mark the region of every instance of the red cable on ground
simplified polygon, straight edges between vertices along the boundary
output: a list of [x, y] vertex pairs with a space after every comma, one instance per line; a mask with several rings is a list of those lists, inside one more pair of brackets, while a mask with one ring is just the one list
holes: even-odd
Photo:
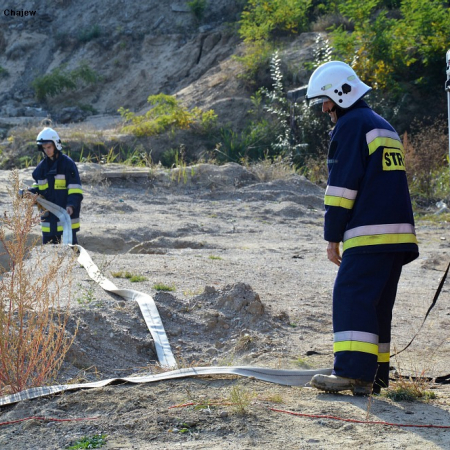
[[[383, 425], [401, 427], [433, 428], [450, 429], [450, 426], [427, 424], [429, 425], [411, 424], [404, 424], [392, 423], [380, 421], [368, 421], [353, 419], [348, 419], [334, 416], [326, 415], [321, 415], [301, 413], [290, 411], [272, 408], [267, 408], [270, 410], [275, 412], [279, 412], [296, 416], [299, 416], [313, 418], [328, 419], [361, 424], [368, 424]], [[184, 404], [174, 405], [167, 409], [179, 408], [196, 405], [194, 403], [188, 403]]]
[[92, 420], [96, 420], [99, 418], [97, 417], [80, 418], [66, 419], [60, 419], [52, 418], [37, 416], [32, 416], [30, 417], [4, 422], [0, 422], [0, 426], [12, 424], [21, 422], [29, 420], [42, 420], [59, 422], [74, 421]]
[[192, 403], [187, 403], [183, 404], [175, 405], [168, 407], [168, 409], [179, 408], [190, 406], [196, 405], [197, 404], [190, 402]]
[[273, 408], [268, 408], [275, 412], [279, 412], [297, 416], [307, 417], [314, 418], [320, 418], [336, 420], [355, 423], [366, 424], [386, 425], [390, 426], [403, 427], [408, 427], [431, 428], [438, 428], [449, 429], [450, 426], [433, 425], [431, 424], [427, 425], [411, 424], [405, 424], [391, 423], [380, 421], [368, 421], [353, 419], [347, 419], [333, 416], [325, 415], [318, 415], [294, 412], [285, 410], [281, 410]]

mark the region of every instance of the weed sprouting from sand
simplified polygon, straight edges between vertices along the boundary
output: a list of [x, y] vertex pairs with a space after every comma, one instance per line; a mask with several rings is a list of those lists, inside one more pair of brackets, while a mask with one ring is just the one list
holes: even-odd
[[81, 306], [86, 307], [93, 306], [97, 308], [103, 306], [103, 301], [96, 301], [94, 285], [90, 282], [88, 287], [84, 288], [81, 284], [78, 285], [80, 289], [76, 293], [77, 297], [76, 298], [77, 303]]
[[[395, 350], [396, 372], [396, 379], [390, 383], [389, 388], [384, 391], [383, 395], [395, 401], [406, 401], [410, 402], [415, 401], [428, 401], [436, 398], [436, 394], [430, 390], [431, 378], [426, 375], [430, 370], [428, 365], [432, 364], [433, 354], [431, 354], [427, 360], [427, 367], [424, 367], [422, 363], [419, 364], [414, 361], [411, 365], [412, 369], [410, 374], [406, 375], [396, 351]], [[442, 345], [438, 345], [435, 350], [438, 349]]]
[[311, 367], [309, 363], [303, 358], [301, 357], [297, 357], [294, 362], [296, 366], [298, 366], [305, 369], [309, 369]]
[[123, 278], [127, 279], [131, 282], [139, 282], [145, 281], [149, 280], [145, 277], [140, 275], [134, 274], [128, 271], [122, 272], [124, 271], [119, 271], [121, 272], [112, 272], [111, 275], [115, 278]]
[[172, 286], [167, 285], [163, 283], [155, 283], [153, 286], [154, 289], [158, 291], [176, 291], [176, 287], [172, 285]]
[[272, 403], [281, 404], [285, 403], [285, 401], [282, 395], [276, 392], [268, 392], [270, 393], [258, 396], [259, 400], [260, 400]]
[[406, 379], [402, 379], [402, 380], [394, 382], [392, 386], [385, 392], [385, 396], [395, 401], [404, 401], [411, 402], [415, 401], [420, 400], [428, 401], [436, 398], [436, 394], [431, 391], [425, 390], [414, 381]]
[[234, 412], [240, 415], [244, 415], [248, 413], [249, 408], [251, 405], [255, 397], [255, 394], [244, 387], [238, 383], [231, 388], [229, 396], [229, 400], [232, 404], [232, 408]]
[[391, 382], [389, 388], [385, 390], [384, 395], [394, 401], [406, 401], [410, 402], [417, 401], [428, 401], [436, 398], [436, 394], [430, 390], [430, 379], [425, 376], [425, 370], [415, 373], [415, 375], [403, 375], [399, 369], [397, 371], [397, 379]]
[[100, 435], [86, 436], [76, 442], [67, 449], [71, 450], [86, 449], [91, 449], [100, 448], [104, 445], [106, 445], [106, 434], [102, 434]]
[[238, 352], [244, 351], [249, 349], [254, 341], [254, 337], [247, 333], [240, 335], [236, 342], [235, 347], [235, 351]]

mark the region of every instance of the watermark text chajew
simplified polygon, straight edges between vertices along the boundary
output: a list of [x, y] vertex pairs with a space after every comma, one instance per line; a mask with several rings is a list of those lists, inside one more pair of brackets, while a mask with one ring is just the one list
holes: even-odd
[[36, 11], [22, 10], [7, 9], [3, 10], [3, 16], [20, 17], [36, 16]]

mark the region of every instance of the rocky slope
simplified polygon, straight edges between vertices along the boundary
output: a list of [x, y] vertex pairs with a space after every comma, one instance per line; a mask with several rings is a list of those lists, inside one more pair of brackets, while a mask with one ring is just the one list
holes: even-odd
[[[0, 20], [0, 133], [4, 138], [12, 126], [37, 125], [46, 117], [51, 117], [56, 124], [84, 121], [89, 115], [111, 115], [118, 118], [117, 109], [122, 106], [133, 111], [145, 110], [148, 96], [160, 93], [176, 95], [189, 107], [213, 108], [219, 116], [219, 121], [239, 128], [246, 121], [250, 107], [250, 92], [238, 77], [243, 68], [231, 57], [241, 52], [240, 41], [233, 24], [239, 16], [242, 5], [238, 0], [220, 0], [206, 3], [206, 8], [199, 18], [183, 0], [156, 0], [128, 2], [122, 0], [82, 2], [50, 0], [44, 3], [36, 0], [23, 1], [20, 11], [13, 8], [2, 10]], [[81, 83], [76, 89], [38, 102], [32, 84], [37, 77], [51, 74], [56, 68], [70, 73], [84, 64], [97, 73], [101, 80], [89, 85]], [[284, 53], [283, 60], [292, 75], [291, 84], [296, 85], [305, 84], [308, 75], [302, 67], [302, 62], [312, 58], [312, 48], [318, 33], [307, 33], [301, 35], [291, 43]], [[111, 121], [93, 120], [93, 128], [111, 128]], [[11, 14], [23, 11], [36, 11], [34, 16], [19, 16]]]
[[198, 20], [184, 1], [152, 0], [148, 1], [128, 2], [122, 0], [69, 2], [54, 0], [43, 3], [39, 1], [24, 1], [20, 8], [27, 11], [36, 11], [36, 15], [31, 17], [12, 16], [13, 8], [4, 10], [0, 18], [1, 27], [0, 38], [0, 66], [4, 69], [0, 84], [2, 95], [1, 115], [30, 115], [38, 112], [32, 108], [37, 106], [31, 87], [34, 79], [62, 66], [68, 71], [78, 67], [81, 63], [86, 63], [102, 77], [102, 82], [97, 85], [77, 92], [76, 96], [65, 95], [55, 99], [50, 103], [51, 107], [79, 104], [89, 105], [100, 112], [115, 113], [119, 106], [138, 108], [144, 105], [148, 96], [162, 92], [172, 94], [187, 86], [234, 51], [237, 41], [224, 26], [226, 21], [235, 19], [237, 7], [234, 1], [221, 0], [209, 3], [202, 20]]

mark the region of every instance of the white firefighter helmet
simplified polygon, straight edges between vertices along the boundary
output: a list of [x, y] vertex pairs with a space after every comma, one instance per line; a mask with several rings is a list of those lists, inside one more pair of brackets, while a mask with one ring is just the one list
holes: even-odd
[[50, 142], [53, 142], [57, 150], [62, 150], [62, 146], [60, 138], [57, 132], [51, 128], [47, 127], [46, 127], [39, 133], [36, 139], [36, 142], [38, 146], [38, 150], [42, 150], [42, 144]]
[[309, 101], [322, 101], [327, 98], [332, 100], [341, 108], [346, 109], [350, 107], [372, 89], [360, 80], [353, 69], [346, 63], [338, 61], [330, 61], [318, 67], [313, 73], [310, 78], [305, 99]]

